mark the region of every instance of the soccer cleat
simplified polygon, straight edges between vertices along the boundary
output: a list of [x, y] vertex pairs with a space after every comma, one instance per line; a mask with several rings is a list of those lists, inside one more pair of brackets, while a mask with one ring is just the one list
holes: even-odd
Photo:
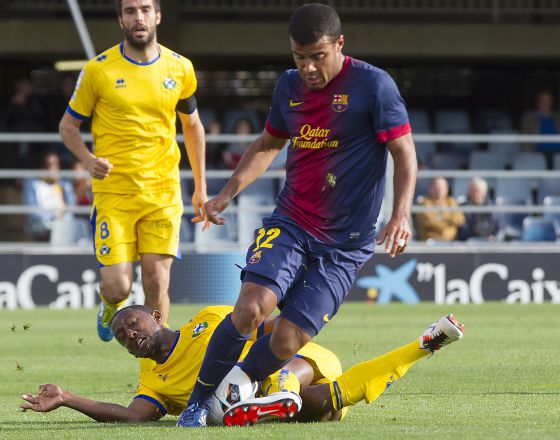
[[111, 320], [114, 315], [118, 309], [118, 307], [108, 305], [103, 301], [101, 301], [99, 309], [97, 316], [97, 327], [98, 335], [100, 339], [107, 342], [112, 340], [114, 336], [110, 324]]
[[228, 409], [224, 415], [223, 420], [224, 425], [229, 426], [250, 426], [267, 419], [272, 419], [285, 420], [291, 418], [300, 411], [302, 404], [301, 396], [293, 392], [277, 392], [264, 397], [247, 399], [234, 405]]
[[207, 427], [207, 418], [209, 411], [209, 405], [201, 405], [197, 402], [193, 402], [183, 411], [177, 421], [176, 427], [181, 427], [187, 428], [192, 427]]
[[459, 340], [463, 337], [464, 331], [464, 325], [459, 322], [452, 314], [440, 318], [437, 322], [436, 322], [429, 326], [422, 334], [419, 339], [420, 348], [424, 349], [432, 353], [451, 343]]

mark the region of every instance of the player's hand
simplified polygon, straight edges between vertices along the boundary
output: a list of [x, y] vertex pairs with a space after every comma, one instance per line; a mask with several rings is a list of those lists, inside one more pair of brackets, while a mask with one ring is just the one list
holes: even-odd
[[228, 196], [218, 195], [212, 199], [207, 202], [205, 206], [206, 212], [206, 217], [207, 221], [217, 225], [221, 225], [225, 224], [225, 219], [217, 216], [218, 214], [225, 210], [228, 206], [231, 200]]
[[48, 384], [39, 386], [39, 391], [37, 395], [31, 395], [25, 394], [21, 398], [28, 402], [19, 406], [24, 410], [30, 410], [38, 412], [48, 412], [57, 409], [63, 404], [64, 400], [63, 398], [64, 392], [59, 386], [51, 384]]
[[108, 176], [113, 166], [106, 158], [100, 157], [92, 156], [88, 161], [84, 163], [85, 168], [87, 169], [92, 178], [103, 180]]
[[393, 257], [404, 252], [407, 245], [411, 237], [411, 232], [407, 218], [396, 219], [398, 218], [392, 218], [386, 225], [381, 232], [377, 244], [380, 245], [386, 241], [385, 247], [385, 251]]
[[203, 231], [207, 230], [212, 224], [207, 220], [205, 204], [208, 200], [208, 198], [205, 191], [195, 189], [192, 199], [192, 203], [194, 210], [195, 216], [191, 220], [192, 223], [198, 223], [204, 221]]

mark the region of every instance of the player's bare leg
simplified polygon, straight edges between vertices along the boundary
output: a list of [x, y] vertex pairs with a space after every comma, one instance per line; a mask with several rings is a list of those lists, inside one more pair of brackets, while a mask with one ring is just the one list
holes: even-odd
[[300, 395], [304, 404], [300, 412], [294, 417], [294, 421], [303, 422], [313, 422], [336, 421], [341, 420], [342, 416], [342, 410], [336, 410], [333, 406], [329, 384], [320, 384], [301, 388]]
[[270, 339], [270, 347], [275, 356], [279, 359], [288, 359], [292, 357], [306, 344], [312, 339], [312, 336], [287, 319], [279, 318], [275, 326]]
[[273, 291], [261, 285], [249, 282], [244, 282], [242, 286], [240, 293], [231, 316], [232, 323], [240, 334], [250, 334], [273, 312], [277, 304], [277, 298]]
[[159, 310], [162, 315], [164, 322], [167, 322], [169, 316], [170, 302], [168, 290], [169, 290], [170, 274], [173, 257], [168, 255], [146, 253], [141, 255], [142, 283], [145, 296], [145, 305], [155, 310]]
[[100, 271], [101, 275], [100, 292], [101, 303], [97, 318], [97, 326], [99, 338], [105, 341], [110, 341], [113, 337], [109, 324], [114, 314], [122, 305], [128, 297], [130, 293], [132, 285], [132, 262], [125, 262], [107, 266], [101, 267]]

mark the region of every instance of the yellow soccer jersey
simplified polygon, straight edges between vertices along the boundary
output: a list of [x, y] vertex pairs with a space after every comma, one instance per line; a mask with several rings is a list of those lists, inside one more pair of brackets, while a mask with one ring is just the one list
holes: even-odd
[[[157, 405], [163, 413], [178, 415], [186, 406], [192, 391], [209, 342], [214, 330], [217, 326], [233, 308], [226, 306], [213, 306], [202, 309], [188, 324], [180, 328], [176, 344], [163, 364], [158, 364], [149, 359], [143, 359], [140, 363], [140, 377], [136, 398], [144, 398]], [[251, 343], [247, 343], [242, 356], [246, 355]]]
[[189, 60], [160, 45], [158, 57], [150, 62], [139, 63], [126, 57], [122, 43], [109, 49], [88, 62], [77, 80], [75, 91], [66, 110], [73, 116], [83, 120], [92, 119], [92, 129], [95, 156], [107, 158], [114, 166], [108, 177], [103, 180], [93, 179], [93, 192], [132, 194], [143, 192], [162, 192], [179, 187], [179, 169], [180, 152], [176, 140], [176, 107], [179, 100], [188, 98], [194, 94], [197, 84], [193, 66]]
[[[187, 324], [178, 331], [178, 338], [167, 359], [162, 364], [158, 364], [150, 359], [141, 359], [139, 385], [135, 398], [144, 398], [157, 406], [163, 414], [179, 415], [186, 407], [191, 394], [209, 342], [216, 327], [234, 308], [229, 306], [211, 306], [203, 309]], [[335, 355], [325, 348], [309, 342], [297, 355], [310, 361], [314, 369], [327, 379], [333, 380], [341, 374], [340, 363]], [[257, 337], [257, 331], [246, 344], [240, 358], [244, 358]]]

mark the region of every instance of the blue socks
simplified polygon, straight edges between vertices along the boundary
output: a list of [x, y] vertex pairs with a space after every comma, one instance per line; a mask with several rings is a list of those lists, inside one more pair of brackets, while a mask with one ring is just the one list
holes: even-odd
[[241, 367], [254, 381], [262, 381], [270, 375], [285, 366], [291, 359], [279, 360], [274, 354], [270, 348], [270, 344], [271, 332], [259, 338], [253, 345], [242, 363]]
[[217, 327], [213, 334], [208, 346], [206, 352], [200, 371], [191, 396], [188, 403], [198, 402], [204, 405], [229, 371], [235, 366], [238, 361], [246, 342], [252, 335], [241, 335], [234, 326], [231, 318], [231, 314], [228, 314]]

